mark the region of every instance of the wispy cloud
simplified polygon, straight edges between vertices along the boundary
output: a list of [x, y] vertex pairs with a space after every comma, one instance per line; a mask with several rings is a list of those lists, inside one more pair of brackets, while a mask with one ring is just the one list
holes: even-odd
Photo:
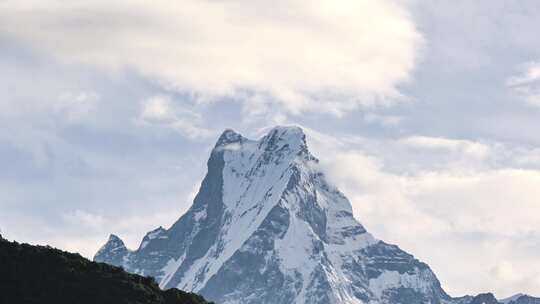
[[422, 149], [441, 150], [447, 152], [455, 152], [464, 153], [477, 158], [484, 158], [488, 156], [490, 149], [487, 145], [473, 141], [452, 139], [438, 137], [420, 136], [411, 136], [399, 140], [400, 143], [413, 147]]
[[364, 120], [368, 123], [375, 123], [380, 124], [384, 126], [397, 126], [402, 122], [403, 118], [403, 117], [395, 115], [383, 115], [371, 112], [369, 113], [368, 113], [364, 116]]
[[157, 95], [149, 98], [142, 102], [139, 116], [137, 121], [143, 125], [160, 126], [170, 128], [177, 131], [186, 137], [194, 139], [211, 137], [218, 133], [205, 127], [204, 128], [200, 114], [191, 110], [185, 105], [180, 102], [174, 102], [170, 96], [162, 95]]
[[89, 64], [111, 70], [134, 69], [170, 88], [197, 93], [200, 98], [231, 96], [237, 96], [238, 92], [247, 91], [270, 98], [274, 105], [292, 113], [315, 111], [342, 114], [361, 105], [388, 104], [401, 96], [395, 86], [410, 79], [422, 40], [403, 2], [385, 0], [377, 1], [274, 1], [270, 10], [263, 1], [230, 1], [224, 2], [191, 0], [185, 1], [152, 3], [125, 1], [87, 1], [67, 2], [58, 0], [22, 2], [9, 0], [0, 2], [1, 30], [50, 53], [61, 61]]
[[70, 92], [66, 92], [61, 95], [56, 102], [52, 105], [53, 111], [59, 114], [64, 115], [67, 120], [71, 122], [74, 122], [82, 120], [95, 113], [99, 100], [99, 96], [96, 92], [88, 91], [84, 91], [76, 93]]
[[519, 74], [511, 77], [507, 79], [506, 85], [518, 96], [526, 102], [531, 105], [540, 107], [540, 62], [531, 62], [523, 65]]

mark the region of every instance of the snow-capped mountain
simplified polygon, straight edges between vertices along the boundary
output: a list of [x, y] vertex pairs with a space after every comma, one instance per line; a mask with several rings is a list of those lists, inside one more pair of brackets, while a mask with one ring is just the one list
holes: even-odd
[[326, 181], [325, 176], [318, 169], [318, 160], [309, 152], [303, 131], [297, 127], [276, 127], [258, 141], [250, 140], [229, 129], [220, 136], [208, 160], [208, 171], [190, 209], [169, 229], [159, 228], [148, 233], [137, 250], [129, 251], [120, 239], [113, 235], [95, 256], [95, 260], [122, 266], [128, 271], [155, 277], [162, 288], [176, 287], [184, 290], [196, 292], [217, 303], [299, 304], [422, 303], [469, 303], [473, 297], [453, 299], [447, 295], [429, 266], [395, 246], [376, 239], [353, 217], [351, 205], [345, 196]]

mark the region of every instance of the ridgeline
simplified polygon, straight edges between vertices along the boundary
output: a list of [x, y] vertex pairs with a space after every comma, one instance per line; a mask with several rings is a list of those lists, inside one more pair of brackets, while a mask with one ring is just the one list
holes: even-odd
[[161, 290], [153, 278], [127, 273], [121, 268], [102, 263], [93, 262], [79, 255], [63, 251], [46, 246], [35, 246], [7, 241], [0, 236], [0, 303], [21, 303], [82, 304], [125, 304], [211, 304], [198, 295], [181, 291], [176, 289]]

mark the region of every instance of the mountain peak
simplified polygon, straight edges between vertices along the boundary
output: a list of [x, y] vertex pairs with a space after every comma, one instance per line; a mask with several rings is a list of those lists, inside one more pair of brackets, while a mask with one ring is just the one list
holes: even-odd
[[110, 234], [108, 240], [99, 250], [95, 255], [94, 260], [100, 261], [101, 260], [115, 259], [116, 260], [123, 258], [124, 255], [128, 253], [128, 250], [124, 243], [118, 236], [114, 234]]
[[199, 292], [208, 298], [224, 304], [242, 303], [251, 304], [338, 304], [380, 303], [384, 304], [406, 303], [451, 303], [450, 298], [441, 288], [439, 282], [428, 266], [398, 248], [375, 239], [353, 216], [351, 204], [346, 197], [333, 189], [312, 163], [316, 159], [308, 152], [305, 132], [298, 126], [278, 126], [268, 130], [266, 134], [257, 140], [251, 140], [230, 129], [224, 130], [208, 160], [208, 171], [190, 209], [168, 230], [158, 229], [146, 234], [138, 250], [111, 250], [98, 253], [96, 260], [122, 266], [129, 271], [155, 277], [163, 288], [176, 287]]
[[309, 155], [306, 140], [306, 136], [302, 128], [295, 126], [277, 126], [270, 129], [264, 136], [257, 140], [252, 140], [245, 137], [239, 133], [231, 129], [225, 129], [216, 142], [214, 149], [215, 152], [228, 151], [244, 151], [240, 153], [251, 153], [255, 149], [260, 151], [268, 157], [276, 152], [276, 156], [287, 154], [292, 155]]
[[[304, 132], [302, 128], [298, 126], [275, 126], [269, 130], [267, 134], [261, 138], [260, 142], [276, 142], [280, 141], [294, 143], [299, 143], [302, 145], [306, 145], [306, 137]], [[225, 146], [229, 144], [240, 143], [248, 140], [247, 138], [232, 129], [229, 128], [224, 130], [218, 139], [215, 146], [218, 147]]]
[[517, 294], [516, 294], [507, 298], [501, 299], [499, 301], [500, 303], [507, 304], [512, 302], [523, 296], [525, 296], [525, 294], [519, 293]]
[[108, 238], [107, 244], [115, 244], [120, 245], [125, 247], [124, 243], [121, 239], [121, 238], [114, 234], [110, 234], [109, 239]]
[[493, 294], [494, 293], [481, 293], [474, 297], [472, 301], [468, 304], [499, 304], [499, 302], [498, 302]]
[[242, 136], [242, 135], [231, 129], [225, 129], [218, 139], [216, 145], [214, 146], [218, 147], [223, 146], [230, 144], [241, 142], [247, 139]]
[[271, 129], [264, 138], [275, 140], [294, 141], [299, 141], [305, 144], [305, 134], [302, 128], [298, 126], [276, 126]]
[[526, 294], [520, 293], [517, 294], [508, 298], [502, 299], [498, 301], [502, 304], [540, 304], [540, 298], [536, 297], [533, 297]]

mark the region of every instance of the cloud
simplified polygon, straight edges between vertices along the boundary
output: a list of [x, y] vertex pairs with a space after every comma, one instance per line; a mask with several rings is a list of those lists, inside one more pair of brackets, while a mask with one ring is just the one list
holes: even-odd
[[388, 104], [401, 96], [395, 86], [408, 80], [417, 60], [418, 51], [422, 44], [422, 38], [408, 13], [405, 2], [356, 0], [274, 1], [270, 10], [266, 2], [241, 0], [229, 1], [187, 0], [182, 2], [162, 1], [152, 4], [142, 1], [80, 1], [67, 3], [59, 0], [22, 2], [9, 0], [0, 2], [0, 31], [51, 53], [63, 62], [95, 65], [110, 71], [133, 69], [175, 90], [191, 92], [200, 100], [222, 96], [266, 96], [289, 113], [299, 113], [308, 111], [331, 112], [338, 115], [362, 105]]
[[187, 108], [187, 105], [176, 102], [169, 96], [163, 95], [155, 95], [142, 102], [138, 121], [144, 125], [163, 126], [177, 131], [186, 137], [194, 139], [214, 136], [216, 132], [202, 126], [201, 115]]
[[376, 123], [385, 126], [396, 126], [400, 124], [403, 120], [403, 117], [398, 116], [394, 115], [382, 115], [374, 113], [366, 113], [368, 114], [364, 115], [364, 120], [368, 123]]
[[163, 121], [167, 121], [173, 119], [173, 114], [170, 108], [170, 104], [171, 102], [169, 97], [165, 96], [153, 96], [143, 103], [142, 110], [140, 115], [143, 120], [150, 121], [156, 121], [158, 122]]
[[517, 153], [516, 162], [521, 165], [523, 166], [527, 166], [536, 167], [540, 169], [540, 148], [537, 148], [533, 149], [518, 149]]
[[68, 92], [63, 93], [59, 98], [57, 102], [53, 104], [53, 110], [57, 113], [65, 116], [68, 121], [73, 122], [79, 121], [84, 119], [90, 115], [95, 113], [99, 99], [99, 97], [97, 93], [91, 91], [87, 92], [85, 91], [76, 93]]
[[399, 141], [400, 143], [422, 149], [426, 149], [439, 150], [463, 153], [476, 158], [484, 158], [488, 156], [490, 149], [487, 145], [480, 143], [467, 140], [460, 140], [437, 137], [419, 136], [410, 136]]
[[531, 62], [526, 64], [522, 65], [520, 73], [507, 79], [506, 86], [512, 90], [514, 94], [518, 96], [526, 102], [531, 105], [540, 107], [540, 62]]
[[536, 215], [531, 211], [540, 209], [540, 202], [537, 198], [540, 194], [540, 190], [537, 186], [540, 182], [540, 171], [513, 169], [507, 168], [481, 171], [465, 174], [459, 174], [444, 172], [429, 172], [416, 176], [409, 181], [409, 194], [413, 201], [420, 202], [423, 211], [444, 221], [457, 232], [480, 233], [502, 236], [513, 236], [526, 234], [532, 232], [540, 232], [540, 226]]
[[[500, 297], [511, 295], [519, 291], [537, 295], [540, 291], [540, 263], [537, 258], [537, 253], [540, 248], [540, 223], [537, 215], [540, 210], [540, 170], [514, 168], [511, 162], [494, 163], [492, 154], [506, 151], [503, 144], [487, 144], [444, 138], [408, 137], [391, 141], [361, 138], [340, 140], [325, 134], [308, 131], [308, 143], [321, 159], [321, 167], [332, 182], [350, 198], [355, 215], [375, 236], [398, 245], [429, 264], [438, 276], [446, 290], [455, 296], [495, 290]], [[431, 164], [440, 160], [422, 156], [420, 161], [412, 159], [415, 163], [412, 170], [408, 164], [403, 164], [401, 169], [387, 165], [394, 159], [408, 163], [410, 154], [418, 154], [418, 148], [446, 155], [447, 162], [463, 152], [470, 162], [450, 162], [453, 166], [442, 166]], [[510, 150], [508, 158], [528, 154], [523, 151]], [[474, 281], [469, 279], [472, 273], [475, 277]], [[376, 148], [370, 151], [364, 147]]]
[[105, 225], [105, 219], [103, 216], [90, 213], [83, 210], [77, 209], [64, 215], [64, 220], [70, 225], [80, 225], [86, 228], [95, 230], [96, 229], [102, 229]]

